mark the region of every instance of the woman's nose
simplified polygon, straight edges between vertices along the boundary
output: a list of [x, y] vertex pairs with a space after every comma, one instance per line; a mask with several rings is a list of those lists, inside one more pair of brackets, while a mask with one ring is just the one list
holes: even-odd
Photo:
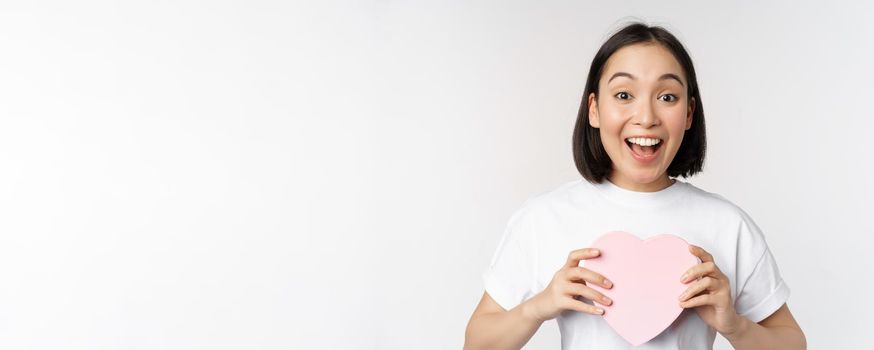
[[638, 107], [633, 118], [632, 117], [634, 124], [647, 128], [653, 125], [657, 125], [658, 120], [654, 112], [654, 109], [651, 102], [645, 102], [641, 103], [640, 102]]

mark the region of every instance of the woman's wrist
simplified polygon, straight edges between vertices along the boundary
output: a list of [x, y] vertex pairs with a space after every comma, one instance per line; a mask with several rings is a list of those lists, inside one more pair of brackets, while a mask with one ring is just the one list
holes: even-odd
[[546, 320], [542, 320], [538, 313], [536, 305], [536, 301], [537, 295], [527, 300], [520, 304], [519, 308], [520, 313], [524, 319], [530, 322], [537, 324], [541, 324]]
[[721, 333], [722, 336], [726, 338], [729, 342], [733, 342], [744, 337], [744, 336], [753, 324], [752, 321], [745, 317], [738, 315], [738, 325], [735, 330], [729, 333]]

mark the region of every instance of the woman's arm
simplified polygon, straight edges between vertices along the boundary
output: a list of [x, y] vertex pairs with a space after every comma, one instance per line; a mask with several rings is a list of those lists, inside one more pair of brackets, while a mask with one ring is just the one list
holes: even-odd
[[806, 340], [805, 336], [785, 303], [775, 313], [757, 324], [746, 318], [742, 318], [742, 325], [739, 330], [732, 334], [723, 334], [735, 349], [743, 350], [752, 349], [806, 349]]
[[529, 340], [543, 322], [553, 319], [566, 309], [596, 315], [603, 315], [604, 310], [575, 298], [579, 296], [603, 305], [611, 305], [612, 301], [600, 292], [588, 286], [587, 283], [593, 283], [607, 289], [612, 288], [612, 283], [603, 276], [584, 267], [579, 266], [581, 260], [590, 259], [600, 256], [600, 250], [592, 248], [585, 248], [571, 251], [565, 265], [557, 271], [545, 289], [510, 310], [506, 310], [495, 301], [485, 292], [479, 304], [471, 317], [465, 333], [465, 349], [521, 349]]
[[681, 279], [683, 283], [691, 284], [680, 297], [680, 306], [684, 308], [694, 308], [702, 320], [721, 334], [737, 349], [745, 350], [760, 349], [792, 349], [801, 350], [806, 349], [806, 338], [785, 303], [773, 314], [757, 324], [737, 313], [731, 298], [730, 282], [727, 276], [716, 265], [712, 255], [702, 248], [694, 245], [689, 245], [690, 251], [703, 262], [688, 270]]
[[483, 349], [512, 349], [517, 350], [522, 348], [539, 328], [543, 322], [535, 318], [529, 310], [530, 300], [522, 303], [508, 311], [504, 309], [485, 292], [482, 297], [468, 324], [465, 334], [464, 350]]

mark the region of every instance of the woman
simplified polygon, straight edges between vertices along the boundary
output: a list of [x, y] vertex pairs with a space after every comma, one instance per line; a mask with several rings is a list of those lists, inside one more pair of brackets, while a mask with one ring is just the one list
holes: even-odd
[[593, 59], [573, 136], [574, 158], [582, 179], [566, 183], [553, 190], [529, 198], [512, 216], [484, 277], [485, 291], [467, 326], [465, 349], [520, 349], [545, 321], [555, 318], [559, 323], [563, 349], [632, 349], [631, 345], [613, 331], [603, 318], [603, 307], [614, 302], [588, 285], [593, 284], [609, 289], [612, 285], [608, 277], [580, 266], [581, 260], [596, 258], [600, 252], [584, 247], [604, 232], [616, 230], [631, 232], [643, 238], [668, 231], [690, 242], [689, 251], [702, 261], [682, 276], [676, 276], [689, 286], [676, 302], [684, 309], [676, 321], [656, 337], [634, 349], [710, 349], [718, 331], [737, 349], [806, 349], [806, 338], [785, 303], [790, 294], [760, 229], [744, 211], [720, 195], [705, 191], [674, 177], [689, 177], [702, 170], [706, 143], [703, 108], [692, 61], [680, 42], [665, 29], [634, 22], [618, 31], [605, 42]]

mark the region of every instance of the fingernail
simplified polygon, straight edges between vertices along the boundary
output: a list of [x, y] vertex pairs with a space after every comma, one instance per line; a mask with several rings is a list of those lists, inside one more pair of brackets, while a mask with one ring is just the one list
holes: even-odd
[[611, 287], [612, 287], [612, 282], [606, 279], [604, 279], [604, 283], [608, 288]]
[[607, 296], [603, 296], [602, 299], [604, 301], [607, 303], [612, 303], [612, 300], [608, 297]]
[[604, 314], [604, 310], [600, 308], [597, 308], [596, 311], [600, 314]]

